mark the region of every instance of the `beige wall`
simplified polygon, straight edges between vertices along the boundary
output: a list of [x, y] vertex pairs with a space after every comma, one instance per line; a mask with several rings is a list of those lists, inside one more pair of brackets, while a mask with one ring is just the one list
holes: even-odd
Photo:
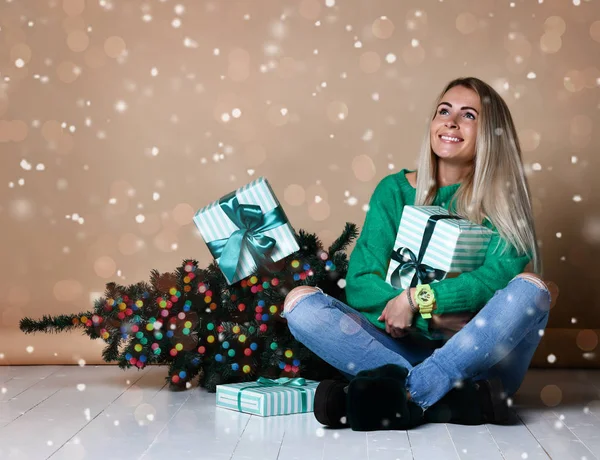
[[190, 219], [195, 210], [262, 175], [268, 178], [295, 228], [318, 233], [328, 245], [348, 221], [363, 225], [364, 207], [379, 179], [406, 166], [413, 169], [433, 98], [446, 82], [457, 76], [476, 76], [494, 85], [510, 106], [519, 132], [533, 194], [535, 214], [548, 274], [563, 290], [548, 327], [561, 332], [555, 343], [545, 342], [535, 360], [542, 365], [550, 352], [558, 356], [555, 365], [599, 365], [592, 352], [598, 340], [600, 292], [599, 134], [600, 84], [600, 1], [533, 1], [450, 0], [404, 1], [317, 1], [235, 1], [33, 0], [0, 2], [0, 293], [0, 364], [99, 362], [102, 344], [76, 334], [26, 336], [17, 329], [20, 317], [85, 311], [110, 280], [126, 283], [147, 279], [150, 269], [171, 270], [188, 256], [209, 264], [209, 253]]

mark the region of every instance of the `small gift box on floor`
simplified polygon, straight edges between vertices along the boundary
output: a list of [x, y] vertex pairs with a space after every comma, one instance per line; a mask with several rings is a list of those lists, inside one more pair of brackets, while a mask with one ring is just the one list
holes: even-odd
[[226, 430], [227, 433], [240, 435], [243, 432], [249, 432], [261, 439], [266, 436], [283, 438], [284, 432], [293, 430], [295, 436], [307, 436], [314, 435], [316, 429], [320, 426], [312, 412], [291, 414], [291, 416], [280, 416], [262, 417], [240, 412], [236, 410], [217, 409], [214, 414], [214, 422], [216, 431]]
[[479, 225], [457, 216], [451, 216], [445, 208], [437, 206], [404, 206], [402, 215], [385, 281], [398, 289], [412, 287], [418, 284], [428, 284], [439, 281], [450, 275], [471, 271], [482, 265], [493, 232], [485, 226]]
[[313, 412], [315, 392], [319, 382], [300, 378], [289, 378], [271, 379], [259, 377], [257, 381], [231, 384], [216, 385], [216, 406], [265, 417], [270, 416], [298, 413]]
[[266, 179], [261, 177], [199, 210], [194, 217], [194, 221], [210, 251], [230, 285], [254, 273], [260, 265], [266, 267], [299, 250], [299, 246], [284, 211]]

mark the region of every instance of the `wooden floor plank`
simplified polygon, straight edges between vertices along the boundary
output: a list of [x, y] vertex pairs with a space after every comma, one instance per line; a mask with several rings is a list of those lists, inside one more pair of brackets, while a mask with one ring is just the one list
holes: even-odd
[[284, 419], [289, 419], [286, 424], [284, 435], [277, 459], [292, 460], [316, 459], [318, 460], [323, 458], [324, 447], [326, 437], [339, 438], [346, 430], [341, 430], [326, 428], [316, 421], [313, 413], [308, 413], [304, 414], [299, 414], [292, 417], [281, 417]]
[[275, 416], [277, 417], [266, 417], [252, 416], [245, 428], [237, 444], [231, 460], [248, 460], [253, 459], [276, 460], [279, 454], [280, 448], [283, 441], [285, 430], [285, 420], [296, 417]]
[[[93, 455], [99, 458], [129, 459], [139, 458], [167, 424], [171, 417], [189, 397], [191, 393], [170, 392], [165, 385], [165, 367], [152, 366], [144, 376], [112, 402], [100, 413], [85, 425], [52, 456], [52, 460], [68, 460], [76, 458], [85, 458]], [[120, 446], [117, 451], [114, 446]]]
[[367, 432], [352, 431], [347, 429], [339, 431], [339, 436], [327, 435], [324, 440], [323, 456], [323, 460], [330, 460], [367, 459], [368, 458]]
[[412, 460], [413, 456], [409, 438], [408, 431], [376, 431], [367, 433], [368, 457], [371, 460]]
[[433, 423], [423, 425], [409, 431], [408, 434], [414, 460], [429, 460], [433, 458], [441, 460], [455, 460], [460, 458], [449, 432], [445, 424], [437, 423]]
[[72, 373], [69, 367], [53, 366], [49, 366], [48, 372], [41, 373], [38, 371], [35, 377], [29, 375], [12, 378], [3, 384], [0, 399], [0, 430], [5, 426], [15, 420], [58, 391], [66, 384]]
[[63, 366], [0, 366], [0, 388], [10, 388], [11, 385], [6, 383], [14, 379], [42, 379], [47, 377], [61, 368]]
[[47, 458], [78, 432], [86, 424], [100, 413], [114, 400], [144, 375], [145, 371], [124, 371], [114, 366], [87, 366], [78, 368], [72, 379], [62, 384], [59, 390], [23, 415], [0, 429], [0, 458]]
[[550, 458], [536, 439], [526, 426], [517, 418], [513, 418], [514, 425], [499, 425], [487, 424], [486, 426], [497, 445], [504, 459], [509, 460], [521, 460], [525, 458], [529, 460], [540, 460]]
[[501, 460], [503, 458], [497, 445], [486, 425], [481, 425], [473, 426], [453, 424], [445, 424], [454, 444], [457, 453], [460, 459], [469, 460], [476, 460], [484, 458], [487, 460]]
[[585, 456], [588, 460], [596, 458], [592, 452], [585, 445], [554, 413], [551, 409], [524, 409], [519, 410], [519, 416], [522, 417], [524, 423], [545, 451], [549, 454], [551, 458], [561, 459], [573, 459], [580, 460]]
[[[553, 369], [531, 370], [513, 401], [515, 416], [513, 424], [506, 426], [493, 425], [467, 426], [451, 424], [427, 424], [408, 431], [354, 432], [348, 429], [329, 429], [320, 425], [312, 413], [272, 417], [260, 417], [216, 407], [215, 394], [196, 388], [181, 392], [171, 392], [164, 383], [165, 367], [151, 366], [140, 372], [134, 369], [124, 371], [114, 366], [6, 366], [0, 369], [0, 421], [0, 458], [57, 460], [88, 459], [130, 459], [200, 458], [208, 460], [275, 460], [338, 459], [351, 460], [468, 459], [475, 458], [516, 460], [549, 458], [587, 460], [600, 459], [600, 372], [592, 370], [565, 370]], [[550, 408], [547, 393], [549, 386], [552, 393], [561, 395]]]
[[169, 421], [164, 428], [147, 447], [142, 456], [143, 460], [173, 458], [199, 458], [200, 451], [203, 458], [220, 460], [230, 459], [250, 420], [250, 415], [224, 409], [216, 406], [216, 397], [214, 393], [207, 393], [204, 389], [195, 388], [184, 392], [189, 395], [185, 402]]

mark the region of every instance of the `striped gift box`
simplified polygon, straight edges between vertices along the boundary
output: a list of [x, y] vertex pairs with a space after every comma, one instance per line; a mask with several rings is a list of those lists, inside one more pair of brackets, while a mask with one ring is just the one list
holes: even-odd
[[216, 432], [229, 431], [233, 433], [244, 433], [253, 435], [258, 441], [267, 438], [271, 439], [275, 436], [279, 436], [279, 439], [283, 439], [284, 433], [293, 430], [295, 436], [309, 436], [314, 435], [315, 431], [321, 426], [312, 412], [302, 413], [297, 413], [290, 417], [282, 416], [274, 416], [268, 417], [254, 416], [233, 410], [217, 407], [214, 416], [214, 424]]
[[[258, 205], [264, 215], [277, 208], [285, 219], [286, 223], [260, 233], [274, 239], [276, 244], [268, 257], [269, 261], [276, 262], [299, 250], [299, 246], [294, 236], [294, 232], [269, 183], [264, 177], [260, 177], [239, 189], [234, 193], [220, 199], [197, 211], [193, 219], [204, 240], [208, 244], [215, 241], [230, 238], [234, 232], [240, 229], [226, 214], [223, 209], [221, 203], [225, 198], [235, 195], [239, 205]], [[234, 277], [230, 279], [226, 274], [227, 283], [232, 284], [254, 273], [258, 267], [256, 262], [246, 245], [243, 245]], [[221, 267], [221, 257], [215, 257]]]
[[[436, 222], [429, 242], [426, 247], [421, 263], [446, 273], [431, 281], [435, 282], [443, 279], [450, 273], [459, 273], [471, 271], [481, 266], [484, 260], [488, 245], [493, 232], [487, 228], [464, 219], [442, 219]], [[408, 248], [417, 259], [420, 252], [427, 224], [433, 216], [451, 216], [445, 208], [437, 206], [404, 206], [402, 216], [394, 246], [395, 253], [401, 248]], [[400, 278], [402, 289], [409, 287], [413, 281], [416, 269], [404, 270]], [[401, 263], [391, 258], [385, 280], [392, 285], [392, 275]], [[418, 284], [423, 284], [419, 279]]]
[[[265, 417], [313, 411], [314, 395], [319, 382], [310, 380], [296, 379], [294, 380], [303, 380], [305, 384], [301, 386], [271, 385], [262, 385], [256, 382], [246, 382], [231, 384], [216, 385], [216, 406]], [[291, 380], [289, 379], [277, 379], [281, 380]]]

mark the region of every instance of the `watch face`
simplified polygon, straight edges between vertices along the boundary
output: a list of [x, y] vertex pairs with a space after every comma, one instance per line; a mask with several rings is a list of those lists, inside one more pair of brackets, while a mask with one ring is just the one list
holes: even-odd
[[421, 290], [418, 295], [421, 300], [425, 302], [431, 300], [431, 296], [430, 293], [424, 290]]

